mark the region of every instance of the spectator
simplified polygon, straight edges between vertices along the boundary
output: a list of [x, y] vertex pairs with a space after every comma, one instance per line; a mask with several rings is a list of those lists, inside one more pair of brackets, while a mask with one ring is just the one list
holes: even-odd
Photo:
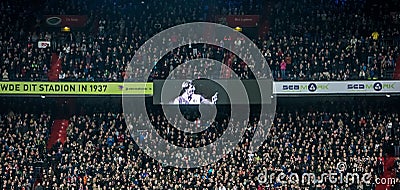
[[285, 61], [285, 60], [282, 59], [281, 63], [280, 64], [281, 76], [284, 81], [286, 78], [286, 69], [287, 65]]
[[8, 81], [9, 79], [7, 70], [3, 70], [2, 76], [2, 80], [4, 81]]

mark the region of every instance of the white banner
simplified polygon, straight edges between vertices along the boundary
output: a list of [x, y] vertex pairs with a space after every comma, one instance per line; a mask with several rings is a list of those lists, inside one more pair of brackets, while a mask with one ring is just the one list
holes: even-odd
[[50, 47], [50, 41], [38, 41], [38, 47], [41, 48], [45, 48]]
[[278, 82], [274, 82], [274, 94], [336, 94], [349, 94], [386, 93], [400, 93], [400, 81], [343, 81], [327, 82], [323, 81], [301, 82], [288, 82], [280, 81]]

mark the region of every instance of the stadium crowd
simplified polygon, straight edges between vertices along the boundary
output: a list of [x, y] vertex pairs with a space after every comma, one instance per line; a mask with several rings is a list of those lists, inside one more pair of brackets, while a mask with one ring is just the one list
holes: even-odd
[[[2, 3], [2, 17], [3, 27], [0, 41], [1, 65], [1, 80], [45, 81], [50, 68], [51, 53], [64, 53], [59, 81], [123, 81], [128, 71], [140, 76], [143, 70], [127, 71], [132, 56], [145, 41], [158, 32], [176, 25], [190, 22], [210, 20], [216, 14], [261, 14], [263, 6], [254, 1], [219, 1], [215, 6], [210, 6], [204, 1], [177, 1], [173, 3], [153, 1], [132, 2], [124, 1], [115, 2], [106, 0], [101, 4], [71, 0], [57, 4], [47, 4], [40, 14], [88, 14], [90, 23], [97, 22], [87, 31], [75, 31], [62, 35], [58, 32], [47, 32], [40, 24], [40, 15], [36, 16], [36, 31], [32, 32], [22, 26], [27, 23], [13, 24], [13, 18], [18, 14], [17, 10], [22, 8], [19, 1], [7, 1]], [[393, 22], [388, 11], [381, 11], [376, 18], [367, 14], [364, 1], [349, 1], [336, 3], [332, 1], [322, 1], [316, 4], [312, 1], [282, 1], [269, 6], [270, 31], [265, 35], [253, 40], [258, 46], [266, 59], [275, 79], [284, 80], [339, 80], [390, 79], [399, 53], [399, 37], [398, 24]], [[179, 65], [191, 57], [205, 57], [213, 51], [207, 48], [197, 50], [197, 56], [191, 50], [179, 55]], [[51, 41], [51, 48], [39, 49], [37, 43], [40, 39]], [[222, 57], [231, 56], [227, 50], [222, 50]], [[263, 69], [267, 65], [257, 65]], [[148, 64], [153, 64], [151, 58]], [[218, 9], [219, 6], [228, 8]], [[174, 6], [176, 2], [180, 6]]]
[[[290, 73], [282, 73], [281, 77], [293, 80], [347, 80], [376, 78], [383, 79], [388, 79], [384, 72], [393, 68], [399, 53], [399, 36], [398, 24], [394, 24], [392, 19], [389, 15], [389, 8], [387, 4], [382, 3], [379, 10], [370, 10], [364, 1], [322, 1], [318, 3], [311, 1], [282, 1], [273, 5], [270, 10], [272, 19], [271, 34], [269, 38], [263, 41], [263, 50], [267, 55], [267, 59], [271, 60], [272, 70], [278, 71], [285, 69]], [[279, 56], [284, 59], [283, 65]], [[397, 43], [387, 43], [392, 40]]]
[[[35, 185], [37, 189], [151, 189], [270, 189], [278, 188], [299, 189], [307, 188], [314, 189], [375, 189], [375, 183], [343, 183], [333, 184], [328, 182], [289, 184], [272, 177], [261, 183], [257, 177], [265, 173], [277, 175], [282, 172], [286, 174], [312, 172], [317, 176], [324, 172], [341, 173], [370, 173], [373, 179], [380, 178], [383, 172], [382, 159], [388, 154], [394, 154], [393, 150], [387, 147], [399, 146], [400, 122], [397, 107], [389, 102], [378, 104], [364, 101], [356, 106], [350, 102], [308, 102], [306, 106], [299, 104], [279, 106], [265, 143], [255, 154], [248, 152], [248, 146], [246, 139], [217, 163], [206, 166], [188, 169], [169, 168], [145, 154], [136, 144], [149, 138], [145, 131], [138, 131], [141, 124], [150, 125], [150, 121], [138, 119], [127, 126], [125, 122], [126, 118], [121, 112], [109, 112], [100, 105], [102, 112], [92, 111], [88, 108], [86, 114], [73, 115], [69, 120], [68, 135], [67, 141], [63, 144], [59, 142], [55, 143], [51, 149], [46, 149], [45, 145], [50, 132], [50, 125], [53, 118], [48, 114], [31, 114], [8, 112], [1, 115], [0, 124], [2, 176], [0, 183], [3, 189], [31, 189]], [[347, 163], [344, 171], [337, 168], [337, 163]], [[397, 166], [392, 169], [397, 175], [396, 180], [399, 180], [400, 171]]]
[[[270, 189], [278, 188], [303, 189], [374, 189], [376, 184], [323, 183], [319, 184], [288, 184], [272, 178], [263, 184], [257, 178], [259, 174], [296, 173], [370, 173], [375, 180], [384, 173], [381, 159], [394, 152], [390, 147], [400, 146], [400, 124], [397, 104], [387, 103], [362, 102], [358, 104], [351, 102], [316, 102], [301, 106], [294, 104], [279, 107], [263, 146], [255, 153], [248, 152], [249, 134], [245, 133], [245, 140], [217, 163], [207, 166], [189, 169], [166, 167], [145, 154], [136, 144], [145, 141], [148, 137], [147, 131], [137, 131], [137, 126], [166, 121], [163, 117], [154, 116], [152, 121], [143, 120], [143, 116], [131, 115], [127, 118], [122, 112], [103, 105], [103, 111], [96, 111], [93, 107], [82, 105], [74, 115], [69, 117], [68, 138], [64, 144], [58, 142], [50, 149], [46, 148], [54, 113], [44, 111], [41, 101], [36, 109], [41, 111], [33, 113], [25, 104], [14, 110], [1, 109], [0, 122], [0, 153], [1, 173], [0, 184], [3, 189], [136, 189]], [[147, 1], [139, 2], [105, 0], [101, 3], [72, 0], [45, 5], [45, 10], [24, 6], [24, 1], [5, 1], [0, 3], [1, 14], [0, 37], [0, 80], [5, 81], [47, 81], [52, 53], [61, 53], [63, 61], [59, 81], [108, 81], [139, 80], [145, 78], [142, 70], [127, 71], [133, 55], [145, 41], [158, 32], [175, 25], [195, 21], [206, 21], [214, 14], [260, 14], [264, 7], [253, 0], [243, 6], [243, 1], [221, 0], [215, 8], [202, 1]], [[317, 5], [312, 1], [305, 0], [301, 3], [294, 1], [282, 1], [271, 6], [270, 33], [258, 39], [253, 39], [265, 57], [275, 79], [282, 80], [343, 80], [390, 79], [389, 71], [394, 68], [399, 54], [399, 30], [391, 21], [386, 12], [377, 13], [380, 20], [366, 14], [362, 1], [322, 1]], [[164, 78], [178, 65], [195, 58], [211, 58], [233, 64], [244, 79], [250, 77], [246, 67], [239, 58], [218, 47], [199, 44], [192, 47], [186, 46], [169, 54], [168, 59], [156, 64], [152, 78]], [[92, 31], [74, 31], [64, 36], [56, 32], [46, 32], [40, 27], [40, 14], [88, 14], [90, 21], [97, 22]], [[186, 66], [177, 73], [193, 78], [222, 74], [217, 70], [203, 70]], [[43, 49], [37, 48], [37, 40], [51, 40], [51, 47]], [[247, 52], [246, 47], [236, 38], [234, 45]], [[400, 163], [394, 168], [397, 182], [400, 177]], [[346, 163], [346, 170], [340, 172], [337, 167], [338, 163]], [[191, 141], [198, 147], [200, 142], [214, 140], [210, 138]], [[30, 22], [36, 24], [34, 33], [27, 27]], [[263, 69], [267, 65], [255, 65], [255, 69]], [[7, 102], [2, 101], [2, 108], [9, 108]], [[260, 72], [253, 72], [257, 77], [264, 77]], [[126, 125], [125, 119], [130, 119], [132, 125]], [[154, 64], [151, 58], [147, 58], [148, 64]], [[216, 10], [225, 5], [229, 7]], [[163, 131], [166, 135], [172, 131]], [[215, 134], [222, 130], [214, 130]]]

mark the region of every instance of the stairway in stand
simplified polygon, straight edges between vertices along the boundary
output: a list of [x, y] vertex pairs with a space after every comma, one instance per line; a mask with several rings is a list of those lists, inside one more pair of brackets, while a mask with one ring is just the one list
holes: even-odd
[[55, 119], [52, 126], [50, 136], [47, 142], [47, 149], [51, 149], [56, 142], [58, 141], [63, 144], [64, 144], [67, 138], [67, 130], [69, 123], [69, 119], [71, 115], [74, 111], [76, 107], [75, 108], [75, 103], [73, 100], [66, 98], [58, 98], [57, 102], [54, 106], [54, 117]]
[[228, 52], [226, 56], [224, 58], [224, 64], [228, 67], [221, 67], [221, 71], [220, 74], [221, 78], [223, 78], [227, 79], [231, 78], [232, 72], [231, 68], [232, 69], [233, 69], [232, 67], [233, 57], [234, 59], [234, 54], [230, 52]]
[[69, 122], [65, 119], [59, 119], [55, 120], [52, 126], [51, 133], [49, 139], [47, 143], [47, 149], [50, 149], [54, 146], [52, 145], [56, 144], [58, 140], [61, 143], [65, 143], [65, 142], [67, 138], [67, 130]]
[[267, 36], [268, 31], [269, 33], [269, 23], [266, 19], [265, 21], [263, 21], [259, 28], [259, 36], [263, 39], [265, 39]]
[[[381, 158], [383, 161], [384, 171], [379, 180], [381, 184], [378, 184], [375, 189], [376, 190], [391, 190], [391, 187], [393, 184], [394, 183], [389, 181], [396, 178], [394, 167], [396, 158], [391, 156], [387, 156], [389, 157]], [[382, 184], [382, 183], [386, 183], [387, 184]], [[393, 183], [391, 184], [389, 183]]]
[[48, 77], [49, 81], [58, 81], [59, 79], [59, 75], [61, 72], [61, 63], [62, 61], [56, 53], [53, 53], [51, 59], [51, 63], [50, 70], [48, 74]]
[[393, 79], [398, 80], [400, 80], [400, 57], [399, 55], [396, 61], [396, 65], [393, 75]]

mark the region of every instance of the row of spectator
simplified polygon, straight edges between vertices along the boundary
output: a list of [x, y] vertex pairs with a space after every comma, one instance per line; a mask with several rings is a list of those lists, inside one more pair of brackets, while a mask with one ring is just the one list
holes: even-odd
[[[205, 21], [214, 14], [233, 14], [235, 9], [245, 13], [259, 12], [262, 7], [268, 7], [251, 0], [248, 4], [241, 1], [222, 1], [211, 7], [207, 2], [201, 1], [180, 2], [178, 7], [174, 3], [145, 1], [134, 3], [123, 1], [115, 2], [106, 0], [101, 4], [90, 2], [73, 1], [54, 6], [47, 5], [46, 14], [54, 14], [74, 12], [87, 13], [91, 20], [98, 20], [98, 31], [73, 32], [64, 36], [58, 33], [44, 32], [40, 31], [30, 32], [23, 28], [21, 24], [12, 24], [16, 12], [14, 8], [25, 9], [17, 3], [5, 2], [3, 6], [5, 10], [1, 19], [7, 27], [3, 28], [0, 38], [0, 47], [1, 61], [0, 76], [1, 80], [6, 80], [40, 81], [47, 80], [52, 52], [61, 52], [65, 54], [59, 79], [67, 81], [123, 81], [127, 71], [139, 76], [141, 71], [129, 71], [129, 65], [133, 55], [144, 42], [159, 31], [179, 24], [198, 21]], [[265, 38], [253, 39], [265, 57], [275, 79], [284, 80], [324, 80], [391, 79], [399, 52], [399, 31], [387, 13], [383, 12], [382, 21], [366, 14], [365, 2], [358, 1], [335, 4], [331, 1], [324, 1], [316, 5], [310, 1], [300, 2], [283, 1], [269, 6], [270, 31]], [[37, 40], [51, 40], [51, 49], [38, 49]], [[177, 64], [182, 64], [193, 55], [183, 54]], [[215, 12], [219, 6], [228, 5], [229, 11]], [[203, 57], [211, 52], [207, 49], [197, 51]], [[264, 64], [258, 62], [257, 67], [266, 68]], [[225, 50], [223, 56], [228, 56]], [[239, 42], [238, 46], [245, 46]]]
[[[395, 104], [365, 102], [355, 105], [350, 102], [309, 102], [307, 106], [296, 103], [279, 107], [269, 131], [265, 136], [265, 142], [256, 153], [249, 152], [248, 136], [232, 151], [215, 164], [189, 169], [181, 169], [170, 167], [164, 167], [164, 163], [156, 161], [141, 150], [136, 144], [147, 140], [150, 134], [145, 131], [137, 131], [141, 125], [151, 125], [151, 122], [162, 122], [163, 118], [155, 115], [154, 121], [145, 121], [145, 116], [108, 112], [74, 115], [69, 119], [68, 138], [64, 144], [58, 142], [48, 151], [45, 146], [50, 132], [50, 127], [54, 117], [45, 113], [41, 114], [18, 113], [10, 112], [1, 115], [0, 120], [1, 163], [2, 163], [0, 184], [5, 189], [24, 188], [31, 189], [38, 178], [41, 182], [36, 186], [46, 189], [60, 188], [65, 189], [77, 188], [82, 189], [188, 189], [202, 188], [221, 189], [269, 189], [287, 187], [293, 189], [311, 188], [316, 189], [374, 189], [377, 184], [349, 184], [345, 183], [335, 184], [327, 182], [316, 184], [286, 184], [284, 179], [269, 178], [265, 183], [256, 179], [258, 175], [265, 172], [277, 175], [282, 172], [288, 175], [292, 173], [313, 173], [317, 176], [325, 172], [340, 173], [344, 175], [348, 173], [371, 173], [372, 179], [379, 178], [383, 172], [383, 161], [388, 153], [393, 154], [391, 147], [399, 145], [400, 124], [398, 111]], [[338, 163], [345, 163], [348, 169], [341, 171], [336, 168]], [[395, 180], [399, 181], [400, 174], [399, 164], [392, 170], [398, 173]], [[165, 127], [161, 133], [172, 133]], [[236, 128], [242, 124], [234, 123]], [[218, 135], [222, 131], [213, 131]], [[261, 125], [266, 123], [262, 120]]]

